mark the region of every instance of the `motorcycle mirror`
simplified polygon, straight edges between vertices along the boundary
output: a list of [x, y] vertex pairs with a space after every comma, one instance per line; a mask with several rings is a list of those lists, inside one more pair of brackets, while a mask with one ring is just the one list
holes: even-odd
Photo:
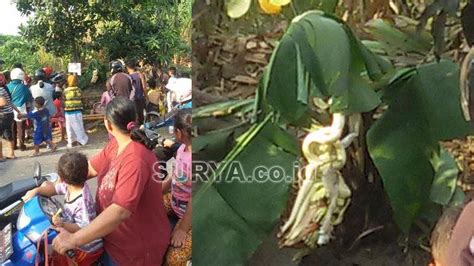
[[36, 185], [39, 186], [39, 181], [40, 181], [42, 176], [41, 173], [41, 164], [39, 162], [35, 162], [34, 165], [34, 174], [33, 176], [36, 182]]

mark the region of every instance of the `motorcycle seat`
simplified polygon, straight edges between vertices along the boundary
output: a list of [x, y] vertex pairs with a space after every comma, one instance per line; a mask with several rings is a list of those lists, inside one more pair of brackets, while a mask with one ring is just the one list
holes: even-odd
[[0, 202], [3, 202], [11, 193], [13, 189], [13, 184], [11, 183], [4, 186], [0, 187]]

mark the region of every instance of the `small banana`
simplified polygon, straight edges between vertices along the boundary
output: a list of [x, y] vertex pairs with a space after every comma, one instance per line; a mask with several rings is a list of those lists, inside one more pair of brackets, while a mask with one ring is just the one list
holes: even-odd
[[[299, 190], [288, 220], [281, 228], [278, 237], [282, 238], [280, 245], [285, 246], [291, 246], [301, 242], [310, 247], [327, 244], [331, 237], [334, 226], [342, 222], [344, 213], [349, 205], [351, 193], [340, 172], [347, 160], [346, 149], [359, 134], [353, 132], [340, 140], [345, 124], [345, 116], [341, 113], [334, 113], [331, 126], [322, 127], [318, 124], [311, 127], [311, 131], [304, 139], [302, 145], [302, 152], [308, 164], [298, 172], [298, 178]], [[315, 103], [323, 109], [325, 103], [315, 99]]]

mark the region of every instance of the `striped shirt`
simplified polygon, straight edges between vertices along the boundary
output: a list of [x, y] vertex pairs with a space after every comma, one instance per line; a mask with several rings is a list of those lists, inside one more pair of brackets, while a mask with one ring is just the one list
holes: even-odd
[[81, 90], [77, 87], [69, 87], [65, 89], [63, 93], [64, 97], [64, 111], [67, 113], [82, 111], [83, 107], [81, 96], [82, 96]]
[[184, 217], [187, 207], [188, 202], [192, 197], [192, 182], [191, 178], [192, 174], [192, 153], [188, 150], [186, 152], [186, 145], [182, 144], [177, 151], [176, 160], [176, 166], [173, 178], [171, 184], [171, 192], [172, 198], [171, 202], [172, 208], [175, 213], [180, 219]]
[[13, 113], [13, 110], [11, 104], [11, 99], [10, 94], [6, 91], [5, 87], [0, 87], [0, 97], [2, 97], [6, 99], [7, 101], [7, 105], [0, 107], [0, 114], [3, 115], [11, 113]]

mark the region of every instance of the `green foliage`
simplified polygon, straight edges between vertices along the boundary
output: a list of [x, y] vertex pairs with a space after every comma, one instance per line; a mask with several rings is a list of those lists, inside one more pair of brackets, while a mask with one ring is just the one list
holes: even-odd
[[448, 15], [456, 16], [457, 11], [461, 0], [436, 0], [426, 7], [420, 19], [420, 22], [418, 26], [418, 31], [421, 31], [426, 25], [431, 17], [433, 17], [433, 20], [431, 28], [431, 32], [434, 39], [434, 51], [437, 58], [440, 58], [442, 53], [444, 52], [445, 44], [445, 31], [447, 19]]
[[[312, 97], [319, 97], [325, 100], [332, 99], [331, 111], [348, 114], [371, 111], [382, 104], [388, 106], [387, 110], [370, 128], [366, 137], [370, 155], [382, 179], [391, 204], [395, 220], [404, 233], [409, 233], [412, 223], [419, 218], [431, 220], [438, 215], [439, 205], [451, 204], [456, 205], [462, 200], [463, 194], [453, 187], [458, 174], [453, 159], [440, 149], [439, 141], [465, 136], [471, 132], [471, 127], [463, 120], [459, 99], [458, 66], [452, 62], [442, 61], [438, 64], [430, 64], [395, 72], [390, 64], [371, 53], [342, 21], [330, 15], [317, 11], [310, 11], [294, 19], [279, 43], [261, 80], [255, 101], [255, 120], [252, 127], [237, 139], [235, 146], [226, 156], [211, 179], [201, 187], [195, 197], [194, 203], [200, 211], [193, 220], [194, 238], [200, 244], [193, 259], [198, 264], [240, 265], [245, 263], [273, 227], [284, 207], [289, 185], [285, 182], [234, 182], [227, 183], [215, 182], [216, 178], [233, 170], [231, 162], [240, 162], [246, 174], [258, 165], [272, 166], [281, 164], [286, 170], [299, 154], [299, 143], [282, 129], [316, 117], [310, 112]], [[203, 136], [197, 142], [200, 149], [214, 151], [217, 147], [208, 147], [211, 138], [218, 139], [222, 147], [231, 137], [232, 132], [222, 131]], [[215, 115], [218, 105], [198, 110], [200, 118]], [[425, 51], [426, 46], [416, 46], [414, 51]], [[225, 104], [218, 104], [224, 111], [230, 107]], [[383, 90], [376, 93], [375, 88]]]
[[11, 70], [13, 64], [18, 63], [22, 63], [26, 67], [28, 72], [32, 71], [40, 66], [38, 59], [38, 57], [34, 56], [35, 48], [32, 44], [28, 42], [23, 40], [19, 37], [15, 36], [10, 36], [0, 35], [0, 58], [5, 61], [5, 70]]
[[382, 117], [373, 124], [367, 133], [367, 142], [369, 153], [383, 180], [385, 189], [390, 198], [396, 222], [405, 233], [409, 233], [412, 222], [416, 219], [429, 199], [430, 191], [435, 175], [435, 169], [440, 167], [436, 164], [432, 165], [439, 156], [439, 141], [462, 137], [470, 133], [471, 128], [463, 118], [459, 102], [460, 96], [458, 77], [458, 66], [451, 62], [443, 61], [438, 64], [432, 64], [418, 67], [394, 80], [386, 90], [384, 101], [389, 107]]
[[445, 149], [441, 148], [439, 153], [435, 153], [431, 161], [431, 163], [435, 171], [435, 175], [433, 181], [430, 193], [430, 200], [440, 205], [445, 206], [452, 202], [456, 189], [459, 170], [456, 162], [452, 155], [448, 153]]
[[[252, 127], [238, 138], [234, 147], [223, 160], [210, 180], [201, 187], [193, 199], [193, 206], [200, 210], [193, 218], [194, 240], [201, 244], [196, 247], [194, 261], [200, 265], [241, 265], [246, 261], [273, 228], [284, 208], [288, 195], [290, 183], [286, 180], [258, 182], [253, 171], [257, 166], [282, 167], [287, 175], [294, 177], [293, 167], [300, 153], [296, 138], [277, 125], [295, 124], [309, 109], [312, 96], [334, 99], [333, 110], [351, 113], [372, 110], [380, 103], [380, 99], [370, 87], [370, 80], [366, 75], [375, 79], [380, 78], [387, 69], [354, 37], [349, 29], [339, 20], [320, 12], [309, 12], [295, 19], [275, 51], [261, 83], [255, 103], [256, 109], [254, 113], [259, 115]], [[210, 115], [223, 114], [243, 108], [251, 102], [237, 101], [201, 108], [195, 112], [194, 117], [206, 117]], [[211, 139], [218, 140], [222, 148], [227, 149], [225, 144], [233, 132], [221, 130], [194, 139], [200, 150], [207, 153], [218, 149], [210, 145]], [[230, 172], [235, 177], [244, 178], [246, 182], [236, 180], [216, 182], [217, 177], [228, 177]], [[245, 176], [240, 175], [235, 166], [237, 162], [241, 165]], [[248, 175], [253, 175], [254, 179], [247, 180]]]
[[19, 0], [16, 7], [24, 14], [29, 14], [34, 12], [34, 16], [30, 19], [26, 27], [22, 29], [22, 35], [28, 40], [59, 56], [70, 55], [76, 62], [95, 50], [105, 50], [108, 60], [120, 58], [128, 58], [143, 59], [153, 62], [168, 63], [176, 56], [188, 56], [190, 52], [191, 0], [149, 0], [137, 1], [115, 0], [80, 1], [76, 0], [64, 1]]
[[11, 70], [14, 63], [22, 63], [25, 69], [29, 73], [33, 73], [37, 69], [46, 66], [50, 66], [57, 70], [64, 70], [67, 66], [67, 58], [57, 57], [36, 46], [30, 42], [19, 36], [10, 36], [0, 35], [0, 58], [5, 61], [5, 70]]
[[49, 1], [27, 0], [17, 0], [17, 9], [23, 14], [29, 14], [34, 13], [34, 15], [28, 22], [27, 26], [21, 30], [21, 34], [27, 39], [45, 48], [46, 52], [51, 52], [59, 56], [71, 55], [74, 61], [80, 59], [81, 51], [88, 42], [87, 38], [95, 35], [95, 25], [98, 21], [97, 11], [100, 7], [96, 5], [91, 5], [85, 1]]
[[108, 58], [130, 58], [145, 59], [150, 62], [166, 64], [169, 64], [174, 56], [186, 55], [190, 53], [190, 43], [191, 11], [191, 1], [162, 1], [158, 4], [154, 1], [142, 1], [141, 5], [127, 4], [123, 4], [118, 7], [116, 6], [105, 18], [104, 23], [99, 25], [99, 32], [96, 43], [96, 47], [107, 47]]
[[301, 119], [307, 110], [310, 96], [324, 98], [324, 99], [333, 98], [332, 111], [341, 111], [346, 113], [367, 112], [379, 105], [380, 100], [370, 85], [369, 79], [362, 75], [368, 71], [368, 76], [374, 79], [380, 78], [382, 74], [388, 70], [354, 37], [350, 29], [340, 21], [319, 11], [310, 11], [301, 16], [294, 19], [287, 32], [283, 37], [275, 51], [268, 67], [268, 72], [263, 85], [267, 92], [269, 104], [278, 111], [287, 122], [293, 123]]
[[284, 180], [277, 182], [268, 181], [257, 183], [255, 179], [244, 182], [235, 179], [230, 179], [214, 182], [219, 177], [231, 177], [248, 178], [241, 175], [236, 175], [234, 171], [241, 169], [248, 175], [253, 175], [253, 171], [257, 166], [270, 167], [278, 166], [285, 170], [286, 174], [291, 176], [293, 172], [293, 164], [297, 160], [298, 152], [296, 139], [274, 124], [269, 121], [270, 115], [264, 121], [255, 125], [240, 137], [235, 147], [227, 156], [217, 170], [215, 175], [206, 183], [201, 188], [193, 198], [193, 207], [200, 210], [193, 217], [193, 240], [200, 245], [195, 246], [193, 251], [196, 255], [192, 261], [199, 265], [243, 265], [263, 240], [271, 231], [274, 225], [278, 220], [285, 206], [291, 182]]

